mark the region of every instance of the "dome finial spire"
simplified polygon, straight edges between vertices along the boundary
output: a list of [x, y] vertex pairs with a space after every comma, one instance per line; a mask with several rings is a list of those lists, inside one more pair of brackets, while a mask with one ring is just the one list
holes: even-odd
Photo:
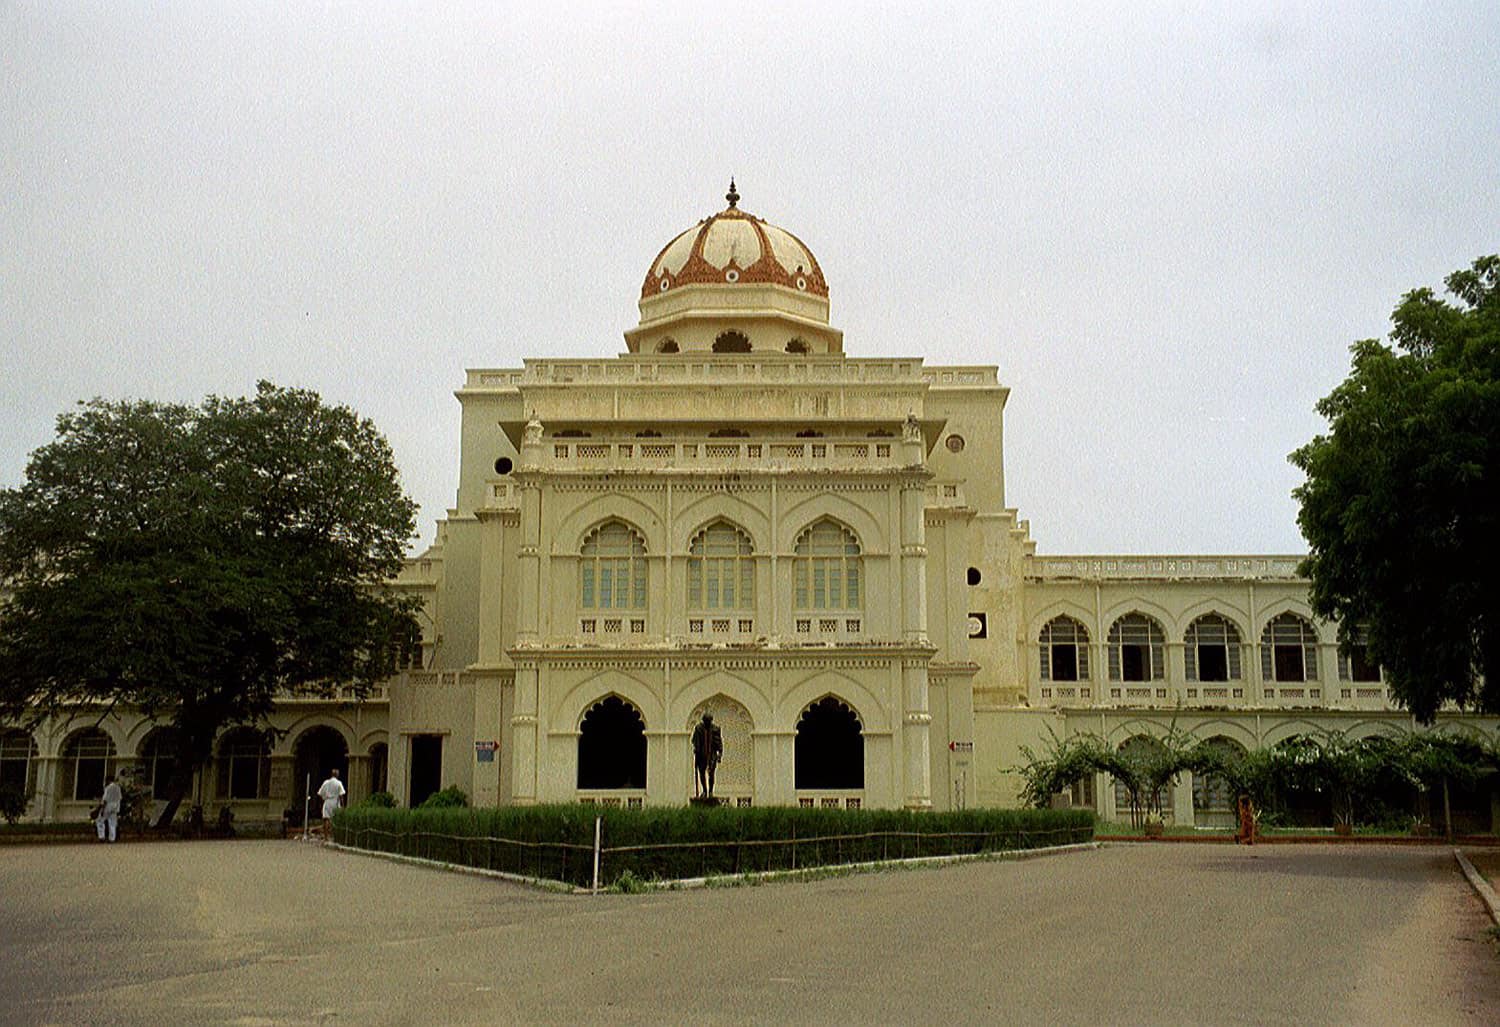
[[729, 190], [725, 197], [730, 209], [736, 208], [740, 196], [736, 189], [734, 178], [732, 176], [730, 181]]

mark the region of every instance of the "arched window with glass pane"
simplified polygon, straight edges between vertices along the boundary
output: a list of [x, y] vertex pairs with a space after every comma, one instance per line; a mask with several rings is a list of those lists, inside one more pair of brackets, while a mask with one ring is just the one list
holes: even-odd
[[0, 730], [0, 788], [8, 788], [27, 795], [34, 789], [35, 767], [38, 754], [38, 749], [30, 733], [19, 729]]
[[1134, 612], [1116, 620], [1110, 630], [1108, 637], [1109, 676], [1112, 681], [1140, 681], [1159, 680], [1165, 677], [1164, 633], [1159, 623], [1145, 614]]
[[798, 536], [794, 551], [794, 604], [798, 610], [857, 610], [862, 608], [862, 569], [859, 542], [852, 532], [833, 520], [821, 520]]
[[238, 728], [226, 734], [220, 742], [217, 779], [217, 794], [219, 798], [236, 799], [257, 799], [266, 797], [269, 790], [269, 749], [265, 734], [249, 728]]
[[138, 764], [144, 775], [144, 781], [148, 784], [153, 799], [165, 799], [169, 797], [171, 780], [176, 767], [178, 746], [176, 731], [168, 726], [155, 729], [148, 735], [139, 749]]
[[72, 736], [64, 747], [61, 765], [61, 794], [76, 801], [96, 800], [102, 796], [106, 778], [112, 773], [116, 752], [112, 739], [102, 729], [90, 728], [79, 732]]
[[1317, 659], [1317, 634], [1312, 624], [1300, 616], [1287, 612], [1279, 615], [1266, 624], [1262, 637], [1262, 674], [1264, 680], [1279, 682], [1300, 682], [1316, 680], [1318, 676]]
[[1043, 627], [1039, 637], [1040, 671], [1041, 680], [1067, 682], [1089, 680], [1088, 633], [1082, 624], [1070, 617], [1063, 615], [1054, 618]]
[[644, 543], [641, 537], [623, 522], [610, 521], [596, 529], [585, 539], [581, 552], [580, 587], [580, 607], [592, 610], [642, 610], [646, 608], [647, 578]]
[[728, 522], [717, 522], [704, 529], [691, 541], [687, 563], [687, 597], [689, 609], [697, 611], [748, 610], [754, 607], [754, 574], [753, 547], [749, 536]]
[[1238, 681], [1242, 679], [1241, 637], [1236, 625], [1217, 613], [1210, 613], [1199, 617], [1190, 624], [1184, 636], [1185, 679], [1189, 681], [1212, 682]]

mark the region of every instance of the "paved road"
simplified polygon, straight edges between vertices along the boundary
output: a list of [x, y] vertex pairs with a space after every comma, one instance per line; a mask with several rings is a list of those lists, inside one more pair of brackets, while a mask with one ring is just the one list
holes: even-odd
[[1487, 922], [1445, 848], [1118, 846], [1073, 855], [762, 886], [631, 896], [576, 897], [337, 853], [295, 841], [0, 848], [0, 1021], [26, 1023], [484, 1023], [539, 1022], [1270, 1023], [1500, 1023], [1500, 959], [1484, 933]]

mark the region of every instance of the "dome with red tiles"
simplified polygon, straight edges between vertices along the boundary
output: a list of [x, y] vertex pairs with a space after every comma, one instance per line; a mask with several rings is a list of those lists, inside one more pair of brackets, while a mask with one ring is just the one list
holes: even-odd
[[653, 262], [642, 287], [642, 300], [685, 286], [697, 284], [731, 285], [744, 284], [772, 284], [827, 299], [829, 289], [818, 263], [804, 243], [790, 233], [738, 208], [739, 196], [731, 180], [727, 208], [679, 234], [664, 247]]

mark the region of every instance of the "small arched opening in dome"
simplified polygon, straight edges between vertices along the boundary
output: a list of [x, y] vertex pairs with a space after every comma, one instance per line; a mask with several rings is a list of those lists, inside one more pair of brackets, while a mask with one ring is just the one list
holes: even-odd
[[786, 345], [785, 349], [787, 353], [804, 355], [808, 354], [810, 350], [807, 342], [801, 338], [797, 337], [790, 340]]
[[674, 354], [679, 352], [679, 346], [673, 338], [668, 338], [661, 341], [656, 348], [656, 353], [669, 354]]
[[796, 438], [820, 438], [824, 437], [823, 433], [814, 429], [809, 428], [796, 432]]
[[714, 438], [744, 438], [748, 437], [748, 433], [742, 430], [731, 428], [722, 428], [714, 430], [709, 433], [709, 437]]
[[720, 334], [715, 340], [712, 347], [714, 353], [751, 353], [751, 346], [750, 341], [744, 333], [734, 330], [730, 330]]

